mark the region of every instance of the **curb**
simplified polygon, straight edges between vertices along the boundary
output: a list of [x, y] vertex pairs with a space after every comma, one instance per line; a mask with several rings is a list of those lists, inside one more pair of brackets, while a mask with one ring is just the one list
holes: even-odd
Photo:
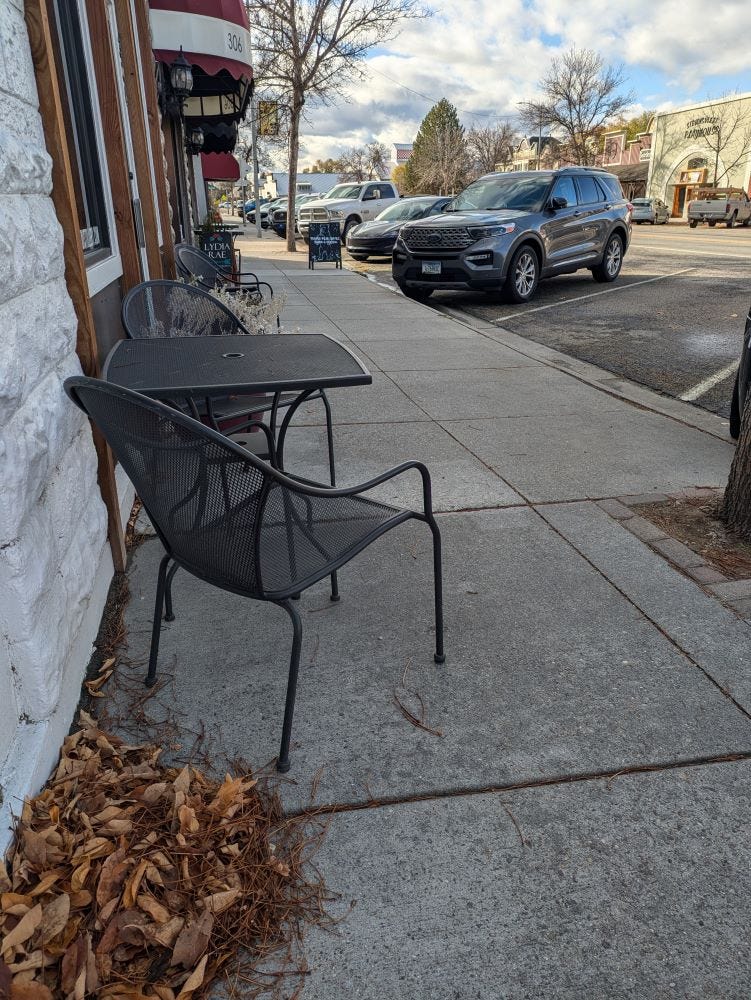
[[650, 504], [657, 504], [690, 499], [720, 497], [725, 490], [712, 487], [698, 487], [668, 494], [633, 495], [595, 501], [596, 505], [683, 574], [693, 580], [709, 595], [719, 600], [744, 620], [751, 623], [751, 578], [730, 579], [687, 545], [668, 535], [652, 522], [638, 514], [633, 508]]

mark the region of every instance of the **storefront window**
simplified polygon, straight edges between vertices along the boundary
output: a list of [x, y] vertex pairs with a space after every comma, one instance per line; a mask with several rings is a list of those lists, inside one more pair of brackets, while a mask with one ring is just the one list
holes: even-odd
[[69, 150], [82, 245], [87, 266], [111, 254], [111, 245], [102, 178], [102, 168], [98, 148], [91, 92], [84, 49], [80, 14], [76, 0], [55, 0], [55, 15], [57, 32], [58, 64], [63, 78], [61, 82], [61, 98], [69, 140]]

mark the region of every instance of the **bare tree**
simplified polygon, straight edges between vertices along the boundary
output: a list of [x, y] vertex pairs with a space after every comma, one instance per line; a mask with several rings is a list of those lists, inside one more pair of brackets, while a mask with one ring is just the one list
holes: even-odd
[[388, 163], [389, 151], [385, 145], [376, 141], [372, 141], [363, 147], [352, 147], [344, 151], [336, 162], [341, 181], [362, 181], [387, 177], [389, 172]]
[[516, 136], [515, 131], [509, 123], [505, 122], [498, 125], [481, 128], [473, 126], [466, 134], [467, 151], [475, 173], [479, 176], [494, 171], [499, 164], [504, 165], [512, 160]]
[[373, 178], [378, 180], [388, 178], [390, 173], [390, 155], [388, 147], [384, 144], [376, 140], [372, 140], [366, 147], [371, 174]]
[[[751, 142], [751, 125], [743, 111], [743, 104], [739, 101], [734, 101], [727, 95], [707, 105], [692, 119], [688, 122], [684, 138], [693, 140], [705, 147], [713, 160], [713, 185], [720, 185], [727, 180], [729, 174], [748, 154], [748, 149]], [[720, 171], [720, 159], [722, 159], [724, 170]]]
[[[359, 65], [372, 47], [394, 37], [402, 19], [426, 15], [416, 0], [245, 0], [253, 32], [255, 71], [258, 84], [286, 105], [289, 112], [289, 190], [288, 217], [293, 218], [295, 209], [295, 191], [299, 151], [300, 120], [307, 101], [332, 102], [342, 91], [346, 83], [359, 73]], [[287, 250], [295, 251], [294, 227], [289, 226], [287, 234]]]
[[605, 124], [618, 119], [635, 100], [633, 93], [618, 93], [625, 81], [622, 68], [605, 66], [602, 57], [592, 50], [572, 48], [560, 57], [553, 59], [548, 73], [541, 83], [542, 97], [536, 101], [521, 102], [520, 107], [520, 120], [524, 128], [539, 135], [545, 126], [560, 134], [565, 143], [567, 156], [573, 163], [581, 165], [593, 164], [597, 151], [597, 138]]
[[352, 147], [344, 150], [336, 162], [337, 164], [336, 171], [339, 175], [339, 180], [357, 182], [367, 180], [370, 176], [370, 167], [366, 149], [362, 147]]

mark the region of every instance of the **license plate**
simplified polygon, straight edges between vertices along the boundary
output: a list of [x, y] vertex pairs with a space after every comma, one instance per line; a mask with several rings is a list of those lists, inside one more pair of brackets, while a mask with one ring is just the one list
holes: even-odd
[[441, 271], [441, 261], [422, 261], [422, 274], [427, 275], [427, 274], [434, 275], [440, 275]]

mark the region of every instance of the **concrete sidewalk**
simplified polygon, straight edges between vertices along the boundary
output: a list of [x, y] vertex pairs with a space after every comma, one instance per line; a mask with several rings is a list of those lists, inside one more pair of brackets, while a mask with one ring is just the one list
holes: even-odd
[[[430, 534], [416, 521], [385, 536], [340, 572], [341, 603], [331, 605], [324, 583], [302, 595], [303, 654], [285, 804], [304, 808], [320, 769], [316, 803], [338, 807], [319, 860], [329, 886], [357, 904], [334, 935], [313, 930], [306, 947], [311, 970], [303, 996], [317, 1000], [451, 998], [748, 998], [750, 899], [751, 634], [747, 624], [628, 531], [609, 511], [608, 498], [724, 486], [732, 454], [723, 421], [640, 389], [495, 328], [477, 331], [329, 264], [308, 272], [306, 255], [288, 255], [280, 239], [241, 242], [245, 264], [286, 296], [284, 327], [328, 334], [350, 345], [373, 373], [372, 388], [331, 391], [340, 484], [355, 484], [407, 459], [423, 459], [431, 470], [444, 547], [447, 664], [433, 664]], [[212, 749], [261, 765], [275, 755], [279, 739], [291, 634], [283, 611], [221, 593], [180, 572], [174, 582], [176, 621], [163, 627], [160, 666], [176, 674], [170, 697], [187, 734], [204, 727]], [[160, 543], [153, 539], [135, 550], [130, 571], [129, 656], [139, 676], [147, 654]], [[322, 411], [310, 404], [289, 437], [286, 465], [301, 474], [326, 480]], [[419, 504], [419, 482], [406, 477], [377, 492], [399, 505]], [[431, 733], [412, 726], [395, 702], [415, 706], [418, 693]]]

